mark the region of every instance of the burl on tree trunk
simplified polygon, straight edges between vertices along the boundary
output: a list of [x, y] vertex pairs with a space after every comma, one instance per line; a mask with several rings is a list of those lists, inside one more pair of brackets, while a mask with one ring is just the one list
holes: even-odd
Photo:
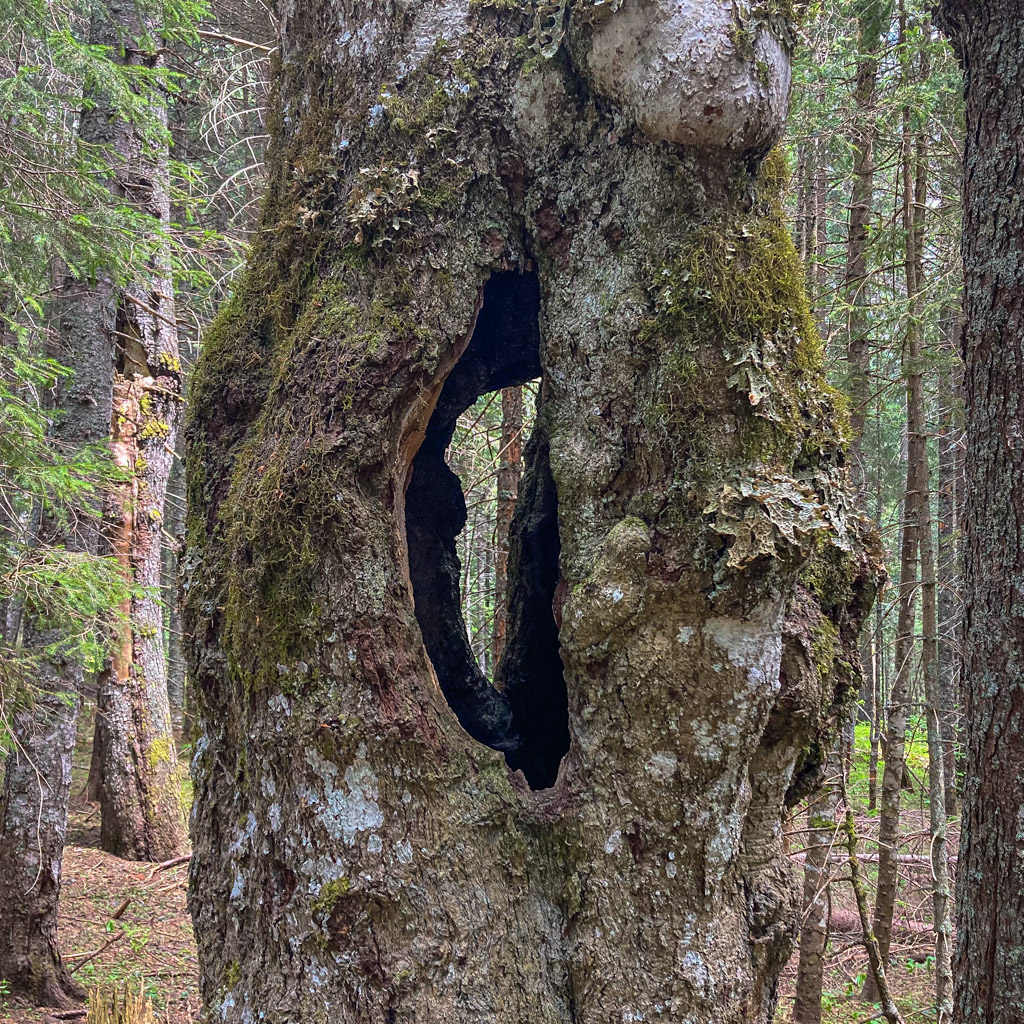
[[[309, 0], [283, 18], [270, 192], [249, 272], [210, 336], [195, 379], [190, 423], [185, 627], [202, 734], [197, 743], [192, 904], [207, 1006], [220, 1019], [455, 1022], [768, 1021], [795, 929], [796, 886], [780, 849], [784, 808], [812, 783], [856, 670], [855, 632], [875, 579], [845, 512], [844, 415], [821, 375], [821, 352], [780, 208], [781, 158], [763, 159], [781, 130], [789, 84], [787, 21], [728, 2], [520, 4], [440, 2], [386, 5]], [[475, 668], [462, 630], [455, 539], [467, 513], [460, 485], [443, 461], [456, 417], [480, 395], [542, 375], [541, 399], [511, 531], [508, 632], [497, 688]]]

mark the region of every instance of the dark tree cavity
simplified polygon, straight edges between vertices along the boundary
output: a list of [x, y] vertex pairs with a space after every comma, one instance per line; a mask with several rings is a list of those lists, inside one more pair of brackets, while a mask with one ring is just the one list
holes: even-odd
[[541, 427], [526, 449], [526, 484], [511, 528], [509, 568], [510, 615], [508, 641], [493, 683], [486, 678], [471, 651], [461, 609], [456, 538], [466, 523], [466, 505], [460, 481], [444, 461], [459, 416], [484, 394], [522, 384], [541, 375], [539, 326], [540, 292], [537, 274], [508, 271], [494, 274], [484, 287], [482, 304], [469, 345], [445, 381], [411, 469], [405, 503], [410, 575], [417, 620], [440, 687], [463, 727], [474, 738], [506, 754], [509, 765], [522, 770], [533, 789], [553, 785], [560, 762], [569, 745], [566, 695], [553, 602], [559, 575], [557, 497]]

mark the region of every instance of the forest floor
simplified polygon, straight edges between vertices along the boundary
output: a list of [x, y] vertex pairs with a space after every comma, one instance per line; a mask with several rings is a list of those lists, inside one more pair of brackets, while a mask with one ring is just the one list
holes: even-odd
[[[152, 1003], [155, 1024], [192, 1024], [200, 1008], [196, 949], [186, 902], [188, 864], [182, 863], [164, 868], [148, 863], [126, 861], [100, 850], [100, 809], [83, 798], [92, 749], [92, 714], [82, 712], [75, 756], [59, 920], [59, 936], [63, 955], [77, 980], [89, 991], [112, 986], [143, 990]], [[25, 1007], [0, 991], [0, 1023], [33, 1024], [53, 1019], [50, 1010]], [[188, 783], [183, 797], [191, 799]]]
[[[152, 1003], [154, 1024], [193, 1024], [200, 1009], [196, 949], [186, 905], [187, 863], [168, 866], [125, 861], [99, 850], [99, 806], [85, 801], [83, 795], [91, 753], [91, 715], [81, 716], [89, 735], [80, 735], [76, 752], [60, 918], [60, 937], [63, 953], [86, 989], [126, 984], [143, 989]], [[922, 863], [909, 861], [901, 867], [901, 886], [890, 983], [908, 1023], [933, 1020], [934, 974], [930, 959], [931, 948], [929, 871]], [[824, 1024], [863, 1024], [878, 1019], [878, 1008], [857, 998], [867, 967], [859, 936], [859, 924], [850, 887], [842, 883], [831, 886], [833, 899], [822, 1018]], [[927, 806], [919, 792], [905, 795], [903, 858], [924, 857], [927, 853]], [[28, 1008], [5, 994], [0, 980], [0, 1023], [5, 1024], [37, 1024], [55, 1019], [44, 1009]], [[784, 972], [776, 1024], [790, 1024], [798, 963], [795, 954]], [[850, 778], [852, 800], [867, 804], [866, 752], [858, 734], [858, 759]], [[919, 778], [926, 778], [926, 755], [912, 742], [908, 748], [908, 765]], [[862, 810], [857, 817], [859, 835], [868, 840], [877, 832], [877, 817]], [[791, 850], [799, 854], [803, 816], [793, 820]], [[837, 849], [833, 869], [836, 880], [847, 872]], [[877, 848], [869, 841], [860, 844], [869, 858]], [[872, 878], [874, 865], [869, 859], [863, 866]]]

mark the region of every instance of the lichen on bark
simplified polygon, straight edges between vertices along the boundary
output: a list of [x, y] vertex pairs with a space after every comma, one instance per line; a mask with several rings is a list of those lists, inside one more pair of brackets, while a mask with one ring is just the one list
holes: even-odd
[[[779, 846], [785, 805], [812, 778], [814, 753], [843, 689], [816, 676], [810, 631], [827, 617], [841, 646], [856, 620], [865, 574], [845, 505], [840, 407], [829, 389], [778, 204], [779, 159], [759, 167], [780, 115], [765, 111], [747, 148], [708, 140], [688, 149], [653, 132], [606, 81], [586, 70], [594, 25], [579, 6], [411, 2], [395, 17], [373, 6], [312, 1], [284, 14], [269, 198], [250, 273], [219, 321], [197, 371], [190, 425], [186, 618], [202, 733], [196, 742], [193, 905], [207, 1007], [223, 1019], [451, 1021], [767, 1021], [792, 935], [796, 894]], [[489, 275], [529, 268], [540, 278], [541, 445], [556, 494], [560, 551], [555, 605], [572, 743], [552, 788], [532, 792], [498, 753], [469, 738], [442, 697], [413, 612], [405, 532], [407, 475], [446, 377], [468, 345]], [[848, 554], [849, 594], [826, 609], [797, 581], [809, 558], [833, 550]], [[672, 17], [671, 4], [647, 3], [654, 21]]]

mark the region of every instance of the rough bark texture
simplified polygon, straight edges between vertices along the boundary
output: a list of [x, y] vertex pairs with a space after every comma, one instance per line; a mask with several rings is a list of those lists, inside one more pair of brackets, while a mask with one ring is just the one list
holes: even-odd
[[[0, 974], [16, 992], [24, 993], [44, 1005], [64, 1005], [83, 994], [61, 963], [57, 940], [57, 911], [71, 774], [71, 759], [84, 672], [79, 660], [63, 659], [41, 664], [34, 709], [21, 710], [12, 721], [14, 748], [7, 761], [0, 821]], [[54, 431], [61, 442], [73, 445], [99, 442], [108, 435], [113, 367], [110, 330], [113, 326], [113, 290], [110, 280], [101, 278], [88, 287], [83, 282], [67, 281], [58, 308], [58, 323], [63, 346], [62, 361], [76, 372], [65, 393], [60, 396], [64, 414]], [[96, 554], [101, 549], [99, 508], [69, 509], [69, 520], [50, 514], [43, 517], [39, 532], [43, 543]], [[42, 648], [61, 639], [26, 615], [23, 635], [26, 646]]]
[[[792, 947], [796, 893], [780, 847], [784, 807], [810, 788], [829, 745], [820, 738], [855, 683], [856, 627], [874, 580], [846, 522], [836, 400], [821, 378], [821, 353], [778, 198], [778, 159], [755, 171], [780, 125], [778, 108], [760, 101], [789, 80], [775, 19], [722, 20], [733, 3], [699, 5], [712, 18], [715, 80], [700, 47], [654, 59], [679, 4], [547, 5], [533, 11], [503, 4], [407, 3], [400, 15], [378, 5], [313, 0], [283, 12], [270, 198], [248, 276], [212, 331], [196, 373], [189, 429], [185, 628], [202, 732], [196, 744], [192, 904], [207, 1008], [224, 1021], [602, 1022], [611, 1020], [770, 1021], [779, 972]], [[512, 386], [517, 368], [490, 357], [509, 327], [538, 332], [542, 393], [513, 530], [506, 696], [480, 690], [465, 722], [483, 708], [520, 773], [462, 729], [443, 696], [463, 662], [430, 665], [420, 575], [408, 573], [465, 509], [439, 468], [424, 475], [437, 494], [426, 531], [416, 477], [455, 401], [447, 382], [480, 373], [473, 388]], [[485, 281], [538, 282], [539, 303], [522, 302], [512, 325], [490, 315]], [[529, 789], [553, 757], [559, 729], [544, 717], [560, 698], [571, 743], [548, 789]], [[517, 614], [555, 639], [528, 673]], [[635, 52], [660, 99], [650, 117], [636, 113]], [[670, 93], [700, 82], [703, 107], [681, 102], [672, 122]], [[595, 46], [614, 31], [623, 48]]]
[[[16, 712], [12, 725], [15, 748], [7, 759], [4, 783], [0, 843], [0, 974], [17, 994], [26, 994], [41, 1005], [66, 1007], [84, 995], [62, 963], [57, 938], [57, 918], [78, 700], [74, 691], [66, 695], [46, 690], [37, 697], [34, 707]], [[45, 680], [55, 691], [68, 680], [59, 677]]]
[[[962, 652], [962, 579], [960, 575], [962, 502], [958, 481], [962, 456], [962, 418], [959, 407], [962, 371], [958, 360], [952, 371], [941, 375], [939, 386], [938, 473], [937, 505], [938, 525], [937, 605], [938, 617], [938, 672], [941, 726], [944, 749], [944, 770], [947, 816], [957, 815], [959, 809], [957, 782], [957, 752], [963, 704], [960, 675]], [[943, 337], [952, 345], [959, 344], [959, 331], [953, 331], [953, 322], [960, 328], [959, 319], [947, 314], [943, 321]]]
[[956, 1014], [963, 1024], [1008, 1024], [1024, 1015], [1024, 843], [1020, 840], [1024, 796], [1024, 547], [1022, 543], [1024, 458], [1024, 325], [1022, 321], [1024, 216], [1019, 197], [1019, 145], [1024, 123], [1024, 24], [1017, 3], [980, 0], [969, 4], [947, 0], [941, 9], [966, 73], [965, 217], [963, 250], [966, 279], [964, 351], [966, 420], [964, 570], [966, 652], [963, 672], [967, 723], [967, 755], [957, 899]]
[[[187, 842], [167, 690], [163, 638], [163, 611], [160, 599], [164, 505], [179, 416], [181, 378], [174, 301], [167, 254], [157, 239], [147, 277], [121, 290], [116, 324], [117, 368], [110, 428], [112, 451], [128, 482], [111, 493], [107, 511], [111, 549], [139, 589], [124, 611], [131, 627], [99, 681], [96, 743], [99, 748], [102, 848], [125, 858], [160, 860], [182, 853]], [[99, 139], [112, 148], [116, 174], [111, 189], [160, 225], [170, 224], [166, 154], [145, 147], [137, 129], [108, 107], [100, 118]], [[126, 62], [153, 67], [164, 58], [146, 51], [158, 36], [158, 23], [152, 16], [146, 24], [131, 0], [115, 0], [95, 19], [93, 41], [108, 46]], [[152, 116], [166, 119], [166, 111], [154, 111]]]
[[186, 674], [181, 632], [181, 617], [177, 583], [179, 553], [184, 535], [184, 466], [177, 452], [168, 478], [165, 520], [167, 533], [171, 539], [164, 545], [162, 573], [162, 597], [165, 604], [164, 622], [166, 633], [165, 651], [167, 671], [167, 686], [172, 726], [176, 736], [180, 735], [185, 724], [186, 688]]

